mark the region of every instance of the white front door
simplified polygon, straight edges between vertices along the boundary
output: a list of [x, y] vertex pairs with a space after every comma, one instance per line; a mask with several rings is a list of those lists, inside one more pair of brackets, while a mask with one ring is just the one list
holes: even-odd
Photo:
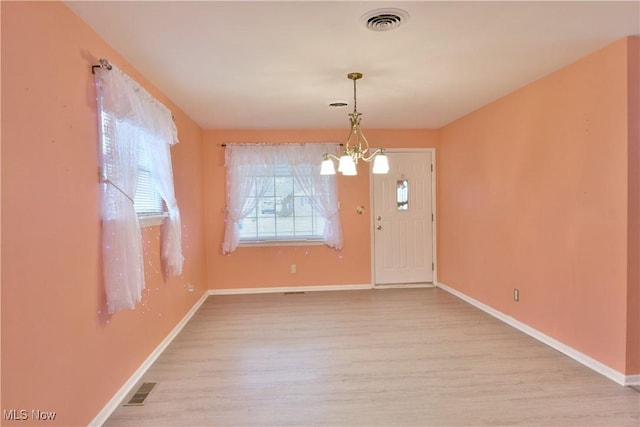
[[410, 152], [386, 152], [389, 160], [390, 172], [384, 175], [372, 175], [374, 264], [374, 284], [385, 284], [432, 283], [434, 278], [433, 233], [434, 225], [432, 191], [432, 176], [433, 150]]

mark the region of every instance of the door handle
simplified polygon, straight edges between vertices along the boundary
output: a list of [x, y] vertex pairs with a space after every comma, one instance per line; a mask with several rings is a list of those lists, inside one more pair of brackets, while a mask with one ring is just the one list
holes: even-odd
[[377, 225], [376, 228], [377, 230], [381, 230], [382, 228], [382, 226], [381, 225]]

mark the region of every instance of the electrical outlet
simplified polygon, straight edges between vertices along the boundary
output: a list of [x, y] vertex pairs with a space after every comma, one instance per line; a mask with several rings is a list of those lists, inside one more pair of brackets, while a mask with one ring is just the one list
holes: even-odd
[[513, 297], [514, 301], [518, 302], [519, 300], [519, 289], [515, 288], [514, 287]]
[[290, 267], [290, 272], [291, 274], [295, 274], [297, 271], [296, 264], [291, 264]]
[[190, 283], [189, 282], [186, 286], [187, 291], [189, 292], [193, 292], [194, 290], [194, 285]]

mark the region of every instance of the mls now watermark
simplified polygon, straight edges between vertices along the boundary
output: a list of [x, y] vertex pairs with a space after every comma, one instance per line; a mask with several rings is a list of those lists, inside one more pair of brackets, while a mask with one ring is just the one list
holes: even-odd
[[25, 409], [5, 409], [3, 412], [3, 419], [9, 421], [14, 420], [18, 421], [29, 420], [50, 421], [55, 420], [56, 416], [56, 412], [48, 411], [37, 410], [35, 409], [30, 411]]

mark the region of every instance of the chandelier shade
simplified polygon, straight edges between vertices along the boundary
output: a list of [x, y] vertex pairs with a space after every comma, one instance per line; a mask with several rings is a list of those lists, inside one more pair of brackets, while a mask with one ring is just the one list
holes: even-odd
[[321, 175], [335, 175], [336, 173], [335, 167], [333, 162], [326, 153], [324, 159], [321, 165]]
[[330, 153], [325, 153], [321, 166], [321, 175], [333, 175], [337, 173], [332, 159], [339, 161], [337, 171], [347, 176], [352, 176], [357, 175], [357, 165], [359, 160], [366, 162], [374, 162], [372, 172], [375, 174], [385, 174], [389, 172], [389, 164], [383, 148], [376, 149], [369, 154], [370, 146], [360, 127], [361, 114], [357, 110], [356, 81], [363, 77], [362, 73], [353, 72], [346, 76], [353, 81], [354, 95], [354, 107], [353, 112], [349, 114], [350, 126], [350, 133], [344, 145], [344, 151], [340, 157], [334, 155]]
[[389, 171], [389, 164], [387, 156], [383, 154], [378, 154], [374, 159], [373, 167], [372, 172], [375, 174], [387, 174]]

